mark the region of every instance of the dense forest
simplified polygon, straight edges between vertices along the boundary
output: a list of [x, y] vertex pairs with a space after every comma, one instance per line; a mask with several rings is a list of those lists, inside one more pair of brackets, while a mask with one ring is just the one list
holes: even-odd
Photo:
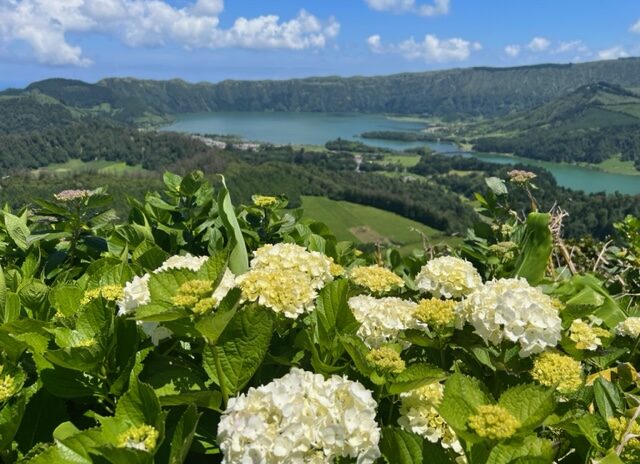
[[[100, 104], [108, 104], [120, 120], [129, 120], [150, 113], [158, 115], [224, 110], [245, 111], [371, 112], [376, 113], [423, 114], [448, 118], [467, 116], [498, 116], [532, 108], [558, 97], [581, 86], [602, 80], [626, 87], [640, 87], [640, 58], [574, 64], [551, 64], [510, 68], [472, 68], [371, 77], [324, 77], [275, 81], [224, 81], [216, 84], [206, 83], [191, 84], [180, 80], [154, 81], [116, 78], [103, 80], [95, 84], [59, 79], [38, 82], [28, 86], [27, 91], [37, 90], [72, 106], [90, 108]], [[5, 93], [16, 94], [15, 89]]]

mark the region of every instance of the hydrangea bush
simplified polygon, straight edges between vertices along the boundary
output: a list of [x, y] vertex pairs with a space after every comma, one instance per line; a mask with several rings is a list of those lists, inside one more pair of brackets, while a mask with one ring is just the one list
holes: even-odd
[[[350, 243], [338, 241], [324, 225], [305, 219], [281, 197], [255, 195], [252, 204], [235, 208], [222, 178], [215, 188], [198, 171], [184, 177], [165, 174], [166, 191], [131, 201], [128, 218], [116, 218], [106, 191], [68, 190], [15, 212], [5, 207], [0, 224], [0, 462], [44, 464], [124, 463], [306, 463], [473, 464], [640, 463], [639, 374], [640, 315], [630, 270], [615, 282], [575, 271], [553, 258], [558, 245], [550, 215], [533, 210], [526, 217], [509, 210], [506, 183], [489, 179], [490, 193], [477, 199], [484, 220], [455, 248], [419, 250], [403, 257], [394, 248], [365, 254]], [[531, 192], [533, 179], [520, 174], [510, 182]], [[621, 229], [631, 238], [629, 219]]]

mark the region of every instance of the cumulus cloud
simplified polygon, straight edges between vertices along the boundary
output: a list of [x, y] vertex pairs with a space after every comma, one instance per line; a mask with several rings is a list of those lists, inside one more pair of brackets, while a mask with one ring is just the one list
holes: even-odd
[[629, 55], [625, 49], [621, 45], [617, 45], [610, 48], [602, 50], [598, 52], [598, 57], [605, 60], [615, 59], [619, 58], [628, 57]]
[[640, 34], [640, 19], [639, 19], [631, 26], [629, 30], [634, 33]]
[[527, 48], [532, 51], [537, 52], [544, 51], [549, 48], [550, 44], [551, 44], [549, 40], [543, 37], [535, 37], [528, 43]]
[[590, 49], [580, 40], [572, 40], [574, 41], [560, 42], [554, 50], [554, 53], [587, 53]]
[[399, 54], [407, 59], [412, 60], [421, 59], [427, 62], [439, 62], [462, 61], [467, 59], [470, 55], [472, 51], [476, 51], [482, 48], [481, 44], [477, 42], [471, 42], [460, 38], [440, 39], [434, 35], [427, 34], [422, 41], [417, 42], [413, 37], [407, 40], [397, 43], [384, 44], [379, 35], [372, 35], [367, 40], [370, 50], [375, 53], [392, 53]]
[[435, 16], [448, 14], [450, 6], [450, 0], [433, 0], [433, 4], [417, 4], [415, 0], [365, 0], [371, 9], [378, 11], [389, 11], [395, 13], [413, 13], [425, 16]]
[[519, 45], [507, 45], [504, 49], [505, 52], [509, 57], [514, 58], [518, 56], [520, 54], [521, 48]]
[[337, 36], [340, 26], [333, 17], [324, 22], [302, 9], [294, 19], [283, 21], [277, 16], [269, 15], [252, 18], [239, 17], [230, 28], [220, 29], [218, 16], [224, 9], [223, 0], [197, 0], [181, 8], [174, 7], [165, 0], [0, 0], [0, 45], [22, 40], [29, 45], [38, 61], [46, 64], [85, 66], [91, 64], [80, 47], [69, 42], [67, 33], [97, 32], [113, 36], [130, 46], [161, 46], [168, 42], [177, 43], [187, 48], [208, 48], [237, 47], [258, 49], [273, 48], [295, 49], [322, 48], [331, 39]]

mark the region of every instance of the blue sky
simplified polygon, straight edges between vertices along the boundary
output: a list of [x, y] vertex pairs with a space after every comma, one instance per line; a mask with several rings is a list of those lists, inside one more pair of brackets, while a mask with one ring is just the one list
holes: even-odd
[[0, 0], [0, 87], [23, 86], [33, 81], [54, 76], [96, 81], [107, 76], [128, 76], [159, 79], [182, 78], [191, 81], [217, 81], [229, 78], [243, 79], [282, 78], [322, 75], [369, 75], [483, 65], [492, 66], [510, 66], [549, 62], [577, 62], [640, 55], [640, 2], [622, 0], [299, 0]]

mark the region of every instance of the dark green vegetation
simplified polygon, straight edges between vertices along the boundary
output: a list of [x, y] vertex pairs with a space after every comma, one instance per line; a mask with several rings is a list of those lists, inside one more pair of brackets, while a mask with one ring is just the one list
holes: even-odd
[[437, 140], [438, 137], [427, 133], [419, 132], [391, 131], [371, 131], [360, 134], [361, 137], [367, 139], [392, 140], [409, 142], [426, 141], [432, 141]]
[[622, 161], [634, 161], [636, 168], [640, 169], [640, 95], [618, 86], [605, 83], [597, 83], [582, 87], [563, 97], [529, 111], [491, 121], [468, 129], [476, 150], [511, 153], [521, 156], [549, 161], [599, 163], [619, 155]]
[[145, 81], [133, 79], [107, 79], [94, 84], [56, 79], [33, 83], [25, 90], [42, 92], [55, 98], [66, 104], [82, 108], [92, 108], [104, 104], [114, 116], [121, 120], [129, 120], [180, 113], [235, 110], [248, 111], [370, 112], [377, 113], [422, 114], [445, 117], [478, 116], [498, 116], [532, 108], [552, 100], [584, 85], [605, 81], [625, 87], [640, 86], [640, 59], [630, 58], [611, 61], [561, 65], [543, 65], [509, 68], [472, 68], [420, 73], [408, 73], [378, 77], [328, 77], [275, 81], [224, 81], [217, 84], [204, 83], [192, 84], [179, 80], [163, 81]]

